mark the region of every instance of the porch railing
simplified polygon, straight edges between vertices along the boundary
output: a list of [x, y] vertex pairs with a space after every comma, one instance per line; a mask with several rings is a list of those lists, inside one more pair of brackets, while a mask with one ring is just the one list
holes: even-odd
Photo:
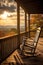
[[21, 42], [22, 36], [25, 36], [25, 33], [23, 33], [19, 36], [21, 36], [20, 40], [19, 38], [20, 42], [19, 44], [18, 41], [18, 35], [17, 34], [15, 35], [7, 36], [0, 38], [0, 62], [1, 62], [9, 56], [13, 51], [19, 47], [19, 45]]
[[22, 37], [26, 35], [27, 35], [27, 37], [29, 32], [25, 32], [27, 33], [21, 33], [20, 36], [20, 40], [19, 38], [20, 42], [19, 44], [18, 41], [18, 35], [17, 34], [15, 35], [7, 36], [0, 38], [0, 63], [2, 61], [11, 54], [14, 50], [18, 48], [20, 43], [22, 42]]

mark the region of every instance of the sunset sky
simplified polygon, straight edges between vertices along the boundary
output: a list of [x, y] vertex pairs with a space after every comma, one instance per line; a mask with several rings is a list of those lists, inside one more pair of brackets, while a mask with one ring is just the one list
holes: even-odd
[[[13, 0], [0, 0], [0, 25], [6, 26], [7, 25], [17, 25], [17, 5], [15, 1]], [[24, 10], [21, 9], [20, 13], [21, 12], [20, 14], [23, 15], [19, 18], [22, 19], [23, 19], [23, 20], [20, 21], [20, 25], [24, 25], [24, 16]]]
[[15, 0], [0, 0], [0, 25], [5, 25], [3, 26], [8, 25], [16, 25], [17, 23], [17, 6], [15, 2], [13, 1]]
[[[0, 0], [0, 25], [6, 26], [7, 25], [13, 25], [17, 26], [17, 5], [15, 1], [13, 0]], [[21, 18], [20, 23], [21, 27], [23, 25], [24, 27], [24, 17], [25, 19], [24, 14], [25, 14], [23, 9], [20, 7], [20, 20]]]

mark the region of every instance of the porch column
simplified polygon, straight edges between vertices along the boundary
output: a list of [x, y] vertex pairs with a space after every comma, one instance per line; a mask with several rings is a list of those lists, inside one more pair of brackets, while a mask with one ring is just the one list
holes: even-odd
[[17, 4], [17, 26], [18, 38], [18, 43], [20, 43], [20, 7], [18, 3]]
[[26, 16], [27, 13], [25, 11], [25, 34], [27, 37], [27, 14]]
[[29, 33], [28, 36], [30, 39], [30, 14], [28, 14], [28, 29]]

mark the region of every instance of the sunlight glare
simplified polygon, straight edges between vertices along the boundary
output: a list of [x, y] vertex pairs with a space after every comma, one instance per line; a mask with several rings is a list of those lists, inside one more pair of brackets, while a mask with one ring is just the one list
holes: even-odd
[[4, 12], [1, 16], [2, 19], [7, 19], [8, 15], [9, 17], [10, 15], [11, 14], [6, 11], [4, 11]]

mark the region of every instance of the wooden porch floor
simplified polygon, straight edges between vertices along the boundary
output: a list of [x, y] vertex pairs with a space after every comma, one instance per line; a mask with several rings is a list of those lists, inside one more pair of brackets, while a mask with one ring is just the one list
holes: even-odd
[[6, 61], [5, 59], [1, 64], [2, 65], [43, 65], [43, 38], [40, 38], [38, 43], [37, 50], [36, 50], [38, 54], [39, 55], [35, 57], [29, 56], [31, 57], [24, 57], [19, 54], [18, 49], [13, 52], [7, 59], [6, 57]]

